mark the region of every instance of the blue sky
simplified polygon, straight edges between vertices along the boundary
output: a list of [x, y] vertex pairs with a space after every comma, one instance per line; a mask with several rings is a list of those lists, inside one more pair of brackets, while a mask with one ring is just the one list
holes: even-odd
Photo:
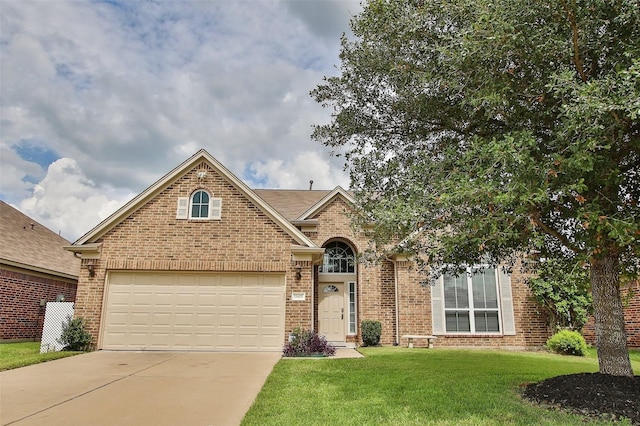
[[308, 94], [326, 77], [337, 73], [340, 36], [348, 30], [349, 18], [360, 10], [359, 1], [346, 0], [126, 1], [63, 1], [2, 0], [0, 10], [0, 198], [73, 241], [199, 149], [204, 148], [252, 187], [307, 188], [310, 179], [317, 190], [350, 185], [341, 160], [330, 156], [326, 148], [310, 140], [312, 125], [328, 122], [330, 113], [314, 102]]

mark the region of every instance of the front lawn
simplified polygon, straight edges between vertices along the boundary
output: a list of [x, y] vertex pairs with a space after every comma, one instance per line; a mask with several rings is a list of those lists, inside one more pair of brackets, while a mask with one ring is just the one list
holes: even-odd
[[22, 343], [0, 343], [0, 371], [21, 367], [66, 357], [78, 354], [83, 352], [72, 352], [68, 351], [52, 352], [40, 354], [40, 342], [26, 342]]
[[[243, 421], [242, 425], [290, 425], [294, 424], [317, 425], [335, 424], [349, 425], [558, 425], [611, 424], [607, 422], [586, 421], [582, 417], [555, 410], [549, 410], [524, 401], [518, 396], [522, 385], [558, 375], [598, 371], [597, 360], [593, 354], [583, 358], [555, 355], [546, 353], [466, 350], [385, 348], [362, 348], [363, 359], [282, 360], [278, 363]], [[640, 371], [640, 358], [637, 353], [632, 355], [634, 372]]]

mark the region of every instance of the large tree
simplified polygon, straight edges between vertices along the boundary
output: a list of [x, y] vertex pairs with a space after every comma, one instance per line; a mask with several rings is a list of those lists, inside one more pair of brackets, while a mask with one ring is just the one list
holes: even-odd
[[311, 93], [318, 102], [334, 109], [330, 123], [316, 126], [313, 137], [346, 158], [363, 223], [375, 223], [372, 238], [379, 245], [402, 240], [403, 248], [426, 260], [435, 274], [452, 265], [505, 261], [534, 249], [554, 257], [566, 255], [588, 266], [593, 296], [600, 373], [633, 376], [628, 354], [620, 290], [621, 280], [638, 272], [640, 231], [640, 3], [636, 0], [370, 0], [352, 21], [353, 39], [342, 38], [340, 75], [328, 78]]

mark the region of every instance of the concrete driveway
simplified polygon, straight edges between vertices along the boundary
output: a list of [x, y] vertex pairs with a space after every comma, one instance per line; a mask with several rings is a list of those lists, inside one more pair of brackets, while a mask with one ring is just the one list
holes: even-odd
[[0, 425], [238, 425], [255, 398], [273, 367], [280, 358], [280, 353], [149, 352], [120, 352], [98, 351], [0, 373]]

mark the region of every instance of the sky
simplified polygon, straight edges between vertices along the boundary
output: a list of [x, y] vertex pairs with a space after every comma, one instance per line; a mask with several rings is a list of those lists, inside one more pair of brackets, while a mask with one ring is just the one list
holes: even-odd
[[234, 0], [131, 1], [0, 0], [0, 199], [73, 242], [201, 148], [206, 150], [252, 188], [307, 189], [312, 179], [314, 189], [349, 188], [349, 179], [342, 158], [332, 156], [328, 148], [310, 138], [312, 126], [329, 122], [331, 111], [321, 107], [308, 95], [325, 77], [339, 74], [340, 36], [349, 33], [349, 18], [361, 10], [360, 0]]

